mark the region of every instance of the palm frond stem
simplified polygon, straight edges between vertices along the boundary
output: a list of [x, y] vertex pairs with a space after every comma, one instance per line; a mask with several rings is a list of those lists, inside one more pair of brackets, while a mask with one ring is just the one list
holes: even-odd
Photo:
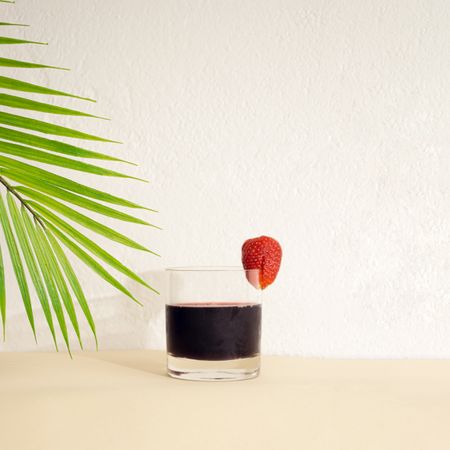
[[45, 228], [45, 224], [44, 223], [38, 214], [29, 206], [27, 202], [4, 178], [5, 177], [0, 176], [0, 183], [3, 184], [6, 189], [18, 199], [21, 204], [22, 205], [28, 210], [36, 221], [44, 228]]

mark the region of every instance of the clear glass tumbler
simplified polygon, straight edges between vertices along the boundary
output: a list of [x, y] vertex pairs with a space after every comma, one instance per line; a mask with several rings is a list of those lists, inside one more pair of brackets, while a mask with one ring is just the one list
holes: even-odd
[[253, 378], [258, 375], [260, 367], [261, 309], [261, 292], [253, 287], [247, 280], [258, 276], [257, 271], [249, 271], [236, 267], [188, 267], [167, 269], [169, 276], [169, 297], [166, 308], [167, 361], [168, 373], [172, 377], [191, 380], [239, 380]]

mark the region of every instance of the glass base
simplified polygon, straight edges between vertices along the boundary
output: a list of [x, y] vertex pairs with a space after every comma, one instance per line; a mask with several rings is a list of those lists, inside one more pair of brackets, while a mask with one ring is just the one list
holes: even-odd
[[260, 367], [260, 356], [221, 361], [198, 360], [192, 359], [175, 357], [169, 354], [167, 357], [167, 366], [169, 376], [180, 379], [196, 381], [232, 381], [250, 379], [258, 376]]

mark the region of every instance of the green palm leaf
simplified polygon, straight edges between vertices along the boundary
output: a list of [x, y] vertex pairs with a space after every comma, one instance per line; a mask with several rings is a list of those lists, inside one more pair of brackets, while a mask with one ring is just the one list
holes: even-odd
[[[44, 194], [38, 192], [28, 188], [22, 187], [21, 191], [38, 202], [47, 206], [59, 213], [87, 228], [107, 238], [120, 243], [126, 246], [155, 254], [155, 253], [138, 243], [105, 225], [102, 224], [82, 214]], [[27, 202], [38, 210], [39, 206], [33, 202]]]
[[9, 251], [11, 260], [23, 301], [27, 316], [36, 340], [36, 334], [34, 322], [34, 318], [31, 303], [31, 299], [27, 282], [24, 269], [19, 252], [8, 217], [3, 199], [0, 195], [0, 222], [2, 226]]
[[[40, 150], [11, 143], [0, 140], [0, 153], [4, 153], [26, 159], [29, 159], [47, 164], [54, 165], [75, 170], [99, 175], [133, 179], [141, 181], [146, 181], [141, 179], [140, 179], [98, 166], [45, 152]], [[0, 165], [7, 164], [5, 161], [5, 157], [0, 157]]]
[[60, 296], [78, 339], [81, 348], [82, 350], [83, 346], [81, 339], [78, 322], [72, 298], [62, 273], [52, 249], [42, 228], [38, 227], [37, 230], [38, 236], [41, 240], [42, 245], [47, 258], [48, 263], [55, 283]]
[[67, 71], [70, 69], [65, 68], [47, 65], [33, 63], [22, 61], [16, 60], [0, 57], [0, 66], [6, 67], [25, 68], [30, 68], [34, 69], [43, 68], [48, 68]]
[[78, 231], [76, 229], [41, 205], [36, 205], [35, 208], [45, 219], [49, 221], [61, 231], [63, 231], [69, 236], [74, 239], [97, 257], [101, 259], [112, 267], [139, 283], [148, 288], [156, 293], [158, 293], [154, 288], [149, 285], [140, 277], [124, 265], [109, 253], [90, 239]]
[[49, 139], [9, 128], [0, 127], [0, 138], [10, 141], [17, 142], [30, 146], [39, 148], [76, 157], [97, 159], [121, 162], [125, 162], [129, 164], [135, 165], [135, 164], [107, 155], [89, 150], [84, 149], [80, 147], [54, 140]]
[[75, 192], [94, 199], [126, 207], [132, 208], [149, 209], [138, 205], [132, 202], [102, 191], [90, 187], [61, 176], [55, 174], [51, 172], [33, 166], [29, 164], [6, 157], [2, 157], [2, 161], [0, 164], [0, 173], [2, 173], [1, 167], [3, 166], [10, 170], [30, 177], [38, 181], [40, 179], [64, 189]]
[[27, 27], [30, 25], [16, 23], [2, 22], [0, 22], [0, 26], [16, 26], [23, 27]]
[[[52, 335], [54, 343], [57, 349], [55, 333], [51, 312], [45, 288], [31, 247], [29, 241], [29, 232], [25, 230], [24, 220], [20, 214], [17, 206], [14, 201], [10, 192], [7, 195], [7, 200], [10, 213], [15, 229], [18, 240], [20, 244], [27, 267], [45, 316], [48, 325]], [[24, 212], [25, 215], [28, 214]]]
[[36, 111], [53, 114], [65, 115], [80, 116], [88, 117], [105, 119], [105, 118], [74, 110], [49, 104], [31, 100], [21, 97], [5, 94], [0, 94], [0, 105], [9, 107]]
[[47, 222], [47, 225], [63, 244], [76, 256], [93, 270], [106, 281], [140, 305], [142, 305], [131, 293], [128, 289], [127, 289], [107, 271], [96, 261], [79, 247], [69, 239], [54, 226]]
[[[5, 170], [4, 174], [11, 179], [41, 192], [43, 192], [57, 198], [103, 215], [123, 221], [159, 228], [155, 225], [149, 223], [143, 220], [104, 205], [81, 196], [59, 188], [44, 182], [36, 182], [28, 177], [12, 172]], [[14, 186], [15, 190], [20, 193], [26, 193], [21, 186]]]
[[39, 260], [42, 273], [52, 305], [54, 311], [67, 348], [70, 355], [70, 345], [67, 327], [60, 299], [53, 278], [47, 254], [41, 236], [38, 232], [39, 228], [32, 224], [29, 228], [30, 235], [38, 260]]
[[37, 131], [42, 133], [75, 138], [97, 141], [115, 143], [119, 143], [121, 142], [106, 139], [71, 129], [46, 122], [33, 119], [26, 117], [19, 116], [8, 113], [0, 112], [0, 123], [11, 126]]
[[69, 97], [88, 101], [95, 102], [95, 100], [88, 98], [79, 96], [61, 91], [52, 89], [34, 84], [26, 82], [3, 76], [0, 76], [0, 88], [19, 91], [32, 93], [52, 95]]
[[0, 45], [3, 44], [30, 44], [49, 45], [46, 43], [19, 39], [7, 37], [1, 37], [0, 35]]
[[81, 286], [75, 273], [70, 263], [63, 250], [57, 241], [49, 231], [46, 230], [47, 236], [60, 264], [64, 271], [73, 291], [93, 333], [97, 349], [98, 349], [98, 343], [95, 324], [88, 304]]

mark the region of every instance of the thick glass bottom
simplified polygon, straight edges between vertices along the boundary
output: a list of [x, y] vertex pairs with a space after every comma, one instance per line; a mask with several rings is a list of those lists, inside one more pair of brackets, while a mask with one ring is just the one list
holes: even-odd
[[257, 377], [259, 373], [260, 363], [260, 355], [252, 357], [220, 361], [200, 360], [176, 357], [168, 354], [167, 361], [168, 373], [171, 377], [180, 379], [196, 381], [232, 381], [249, 379]]

